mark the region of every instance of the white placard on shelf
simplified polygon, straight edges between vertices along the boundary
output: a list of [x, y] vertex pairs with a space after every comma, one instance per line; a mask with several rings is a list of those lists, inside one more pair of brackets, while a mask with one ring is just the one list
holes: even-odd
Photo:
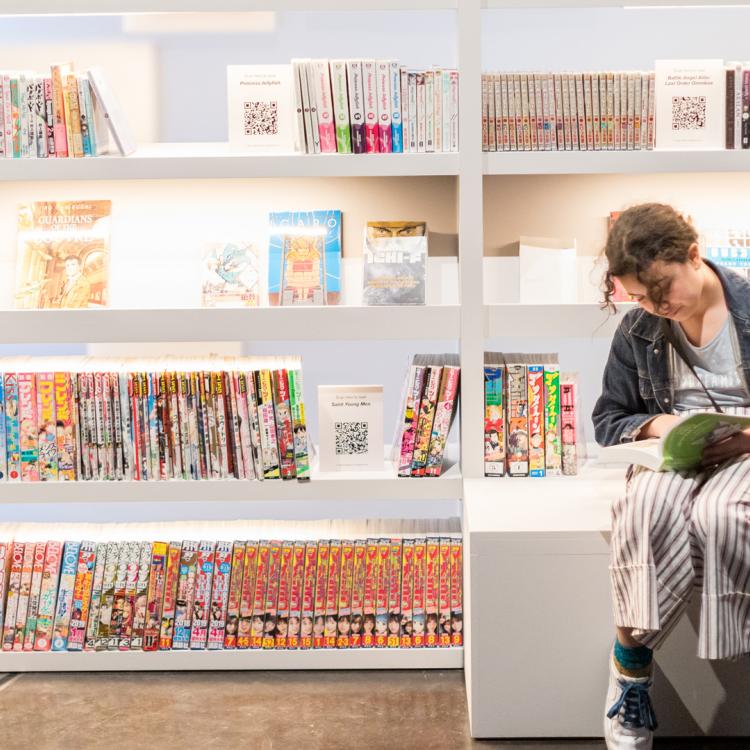
[[522, 236], [520, 240], [519, 255], [520, 266], [519, 271], [519, 299], [522, 304], [569, 304], [578, 302], [577, 285], [577, 263], [575, 239], [566, 239]]

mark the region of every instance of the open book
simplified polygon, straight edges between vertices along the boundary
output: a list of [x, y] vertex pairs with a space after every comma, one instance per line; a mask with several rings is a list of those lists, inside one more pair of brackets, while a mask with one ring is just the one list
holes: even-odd
[[641, 465], [655, 471], [686, 470], [699, 467], [705, 447], [750, 427], [750, 416], [740, 416], [721, 414], [714, 412], [706, 412], [691, 415], [680, 420], [662, 437], [621, 444], [603, 448], [600, 452], [598, 459], [600, 463], [624, 463]]

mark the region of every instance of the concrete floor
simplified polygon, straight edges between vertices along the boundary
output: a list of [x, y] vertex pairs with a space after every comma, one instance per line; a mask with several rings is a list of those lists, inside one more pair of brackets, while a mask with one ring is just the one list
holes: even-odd
[[[573, 750], [605, 747], [601, 741], [540, 742], [536, 741], [473, 741], [469, 738], [462, 671], [274, 672], [93, 673], [63, 673], [0, 675], [0, 749], [5, 750], [114, 750], [178, 748], [265, 750], [454, 750], [496, 748], [521, 748], [528, 750]], [[657, 743], [657, 748], [737, 750], [750, 747], [750, 740], [740, 741]]]

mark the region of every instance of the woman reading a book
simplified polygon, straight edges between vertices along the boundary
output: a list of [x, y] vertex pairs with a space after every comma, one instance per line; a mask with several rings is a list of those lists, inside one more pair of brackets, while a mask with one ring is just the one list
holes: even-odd
[[[656, 721], [650, 698], [653, 650], [660, 645], [682, 615], [696, 586], [702, 589], [698, 657], [709, 659], [735, 659], [750, 652], [750, 428], [706, 447], [701, 464], [689, 471], [654, 471], [638, 466], [629, 468], [625, 495], [613, 504], [611, 579], [617, 631], [611, 661], [605, 720], [607, 748], [651, 748]], [[617, 280], [640, 307], [627, 313], [615, 334], [603, 379], [603, 390], [592, 414], [598, 442], [604, 446], [662, 436], [684, 415], [701, 410], [750, 415], [750, 283], [733, 272], [716, 266], [701, 258], [695, 228], [670, 206], [646, 203], [624, 211], [613, 225], [604, 250], [609, 267], [605, 280], [605, 300], [610, 303]]]

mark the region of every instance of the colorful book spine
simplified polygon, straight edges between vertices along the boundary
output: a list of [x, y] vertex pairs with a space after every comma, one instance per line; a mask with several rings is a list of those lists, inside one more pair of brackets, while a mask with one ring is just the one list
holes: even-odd
[[378, 60], [376, 64], [376, 84], [378, 121], [377, 132], [379, 153], [392, 153], [393, 149], [392, 136], [392, 106], [390, 62], [386, 60]]
[[195, 590], [193, 609], [193, 615], [190, 629], [189, 646], [191, 650], [201, 650], [206, 648], [208, 636], [208, 630], [210, 618], [211, 594], [214, 575], [215, 557], [215, 546], [213, 542], [204, 540], [198, 545]]
[[438, 620], [439, 608], [439, 561], [440, 543], [438, 537], [429, 537], [426, 541], [425, 600], [425, 647], [434, 648], [439, 645]]
[[341, 567], [341, 540], [331, 540], [329, 548], [328, 573], [325, 594], [325, 614], [323, 640], [323, 647], [328, 649], [336, 647], [338, 627], [338, 602]]
[[378, 566], [375, 593], [375, 621], [374, 644], [376, 648], [387, 648], [390, 592], [390, 545], [388, 539], [380, 539], [378, 543]]
[[426, 383], [423, 395], [419, 405], [414, 450], [411, 467], [411, 476], [425, 476], [429, 447], [438, 399], [442, 370], [442, 366], [429, 366], [426, 378]]
[[257, 372], [256, 394], [258, 398], [258, 410], [260, 425], [260, 433], [263, 458], [263, 474], [265, 479], [274, 479], [280, 477], [279, 455], [271, 374], [269, 370], [265, 369]]
[[172, 541], [169, 545], [167, 556], [164, 590], [159, 639], [159, 650], [168, 650], [172, 648], [174, 634], [177, 599], [177, 589], [181, 572], [182, 542]]
[[307, 650], [313, 648], [313, 641], [315, 605], [315, 589], [317, 578], [318, 544], [308, 541], [305, 545], [305, 562], [301, 604], [300, 638], [299, 643], [300, 649]]
[[[7, 462], [8, 458], [7, 451], [5, 405], [5, 378], [0, 373], [0, 481], [4, 481], [8, 479], [7, 468]], [[2, 135], [0, 132], [0, 139]]]
[[287, 649], [295, 650], [300, 648], [302, 612], [302, 604], [304, 589], [305, 567], [305, 543], [297, 540], [293, 545], [291, 578], [289, 602], [289, 614], [287, 634]]
[[529, 476], [536, 477], [545, 477], [544, 424], [544, 367], [540, 365], [529, 365], [527, 369], [528, 401], [529, 457]]
[[104, 651], [108, 650], [118, 574], [120, 567], [120, 557], [126, 554], [125, 544], [114, 542], [107, 545], [100, 609], [95, 634], [95, 651]]
[[274, 648], [278, 650], [284, 650], [288, 649], [290, 605], [294, 543], [285, 540], [281, 546], [280, 569], [274, 639]]
[[[389, 64], [391, 100], [391, 135], [392, 151], [395, 153], [402, 153], [404, 149], [401, 84], [401, 70], [397, 61], [391, 60]], [[441, 101], [438, 96], [435, 101]]]
[[439, 577], [438, 587], [439, 609], [438, 642], [439, 647], [449, 647], [451, 643], [451, 632], [450, 628], [451, 612], [451, 542], [450, 538], [441, 537], [439, 544]]
[[271, 372], [279, 460], [281, 479], [292, 479], [296, 477], [295, 460], [295, 449], [293, 423], [290, 401], [289, 383], [287, 371], [283, 369]]
[[354, 548], [354, 567], [351, 604], [350, 648], [358, 648], [362, 647], [366, 567], [366, 542], [362, 540], [356, 540]]
[[216, 545], [213, 573], [213, 580], [210, 597], [209, 624], [207, 646], [208, 650], [222, 649], [224, 646], [227, 628], [227, 618], [228, 598], [232, 571], [233, 547], [232, 542], [220, 541]]
[[101, 603], [103, 591], [107, 552], [111, 546], [116, 547], [113, 543], [100, 543], [96, 545], [95, 556], [95, 567], [91, 590], [91, 597], [88, 621], [86, 625], [86, 630], [84, 646], [84, 650], [89, 651], [94, 651], [96, 647], [96, 634], [101, 612]]
[[407, 392], [401, 437], [398, 476], [411, 476], [412, 459], [414, 452], [419, 414], [419, 407], [424, 389], [427, 367], [413, 365], [410, 370], [409, 386]]
[[6, 591], [4, 615], [4, 620], [2, 630], [2, 651], [12, 651], [15, 637], [15, 629], [20, 593], [24, 556], [24, 543], [14, 542], [10, 554], [10, 572]]
[[[244, 550], [244, 573], [242, 580], [239, 608], [239, 619], [236, 645], [237, 649], [246, 649], [251, 647], [253, 620], [253, 613], [258, 580], [258, 575], [260, 564], [260, 546], [256, 543], [248, 542]], [[234, 647], [230, 638], [228, 647]]]
[[399, 644], [401, 648], [411, 648], [412, 644], [413, 625], [412, 614], [414, 583], [414, 539], [403, 539], [402, 548], [400, 607], [400, 625]]
[[133, 609], [133, 620], [131, 640], [130, 646], [131, 650], [143, 650], [145, 630], [147, 624], [149, 584], [149, 579], [151, 572], [153, 546], [151, 542], [141, 542], [135, 593], [135, 601]]
[[69, 636], [67, 646], [67, 651], [79, 651], [83, 650], [86, 634], [86, 628], [89, 614], [91, 599], [91, 592], [96, 562], [96, 543], [83, 541], [80, 546], [77, 569], [73, 590]]
[[361, 646], [365, 648], [371, 648], [375, 646], [375, 628], [379, 558], [379, 547], [377, 539], [367, 539], [365, 553], [365, 563], [363, 605], [363, 620]]
[[310, 476], [309, 453], [304, 403], [303, 382], [302, 370], [288, 370], [288, 376], [291, 412], [294, 435], [294, 456], [296, 471], [297, 480], [308, 480]]
[[458, 396], [460, 367], [444, 366], [442, 372], [440, 388], [428, 453], [425, 475], [436, 477], [440, 476], [442, 469], [445, 447]]
[[484, 366], [485, 401], [484, 446], [484, 476], [505, 476], [505, 442], [503, 390], [504, 380], [504, 368], [500, 366]]
[[528, 476], [529, 468], [529, 435], [528, 412], [528, 396], [526, 374], [526, 366], [521, 364], [508, 364], [506, 368], [507, 384], [507, 411], [508, 429], [506, 453], [507, 468], [509, 476]]
[[17, 374], [7, 373], [4, 376], [5, 422], [7, 460], [7, 475], [9, 481], [21, 481], [21, 456], [20, 435], [18, 378]]
[[58, 587], [51, 646], [52, 651], [66, 651], [70, 631], [71, 613], [80, 547], [80, 542], [66, 540], [62, 557], [60, 578]]
[[153, 542], [148, 585], [148, 591], [146, 611], [146, 624], [144, 629], [143, 646], [143, 651], [156, 651], [159, 647], [161, 616], [164, 596], [169, 545], [163, 542]]
[[28, 612], [34, 561], [35, 544], [29, 543], [25, 545], [24, 552], [15, 627], [14, 632], [13, 651], [22, 651], [23, 649], [25, 634], [25, 628]]
[[544, 371], [544, 415], [545, 427], [544, 431], [545, 439], [545, 463], [547, 476], [561, 476], [562, 470], [561, 425], [559, 368], [558, 364], [545, 364]]
[[576, 388], [575, 383], [562, 381], [560, 386], [561, 416], [562, 458], [562, 474], [568, 476], [577, 474], [576, 401]]
[[172, 642], [172, 649], [188, 649], [190, 640], [190, 632], [194, 614], [194, 610], [197, 570], [198, 566], [198, 543], [194, 541], [183, 541], [182, 546], [180, 564], [180, 569], [175, 602], [174, 631]]
[[377, 69], [376, 61], [372, 60], [363, 60], [362, 64], [365, 122], [365, 148], [367, 153], [377, 153], [379, 150], [378, 127]]
[[336, 647], [340, 649], [350, 648], [352, 617], [352, 598], [354, 582], [355, 552], [355, 544], [351, 541], [343, 540], [341, 547], [341, 570], [338, 602]]
[[55, 397], [55, 390], [54, 373], [37, 373], [36, 378], [37, 407], [38, 421], [39, 475], [40, 481], [56, 481], [58, 477], [58, 470]]
[[39, 481], [39, 458], [37, 405], [35, 375], [31, 373], [19, 373], [18, 378], [18, 409], [21, 463], [21, 480], [25, 482]]
[[314, 616], [312, 634], [312, 648], [323, 648], [325, 644], [324, 639], [326, 608], [327, 581], [330, 551], [329, 542], [322, 541], [318, 543], [316, 570], [316, 578], [314, 598]]
[[346, 60], [330, 60], [330, 69], [332, 84], [333, 107], [336, 133], [336, 145], [338, 153], [351, 154], [352, 150], [347, 80]]
[[245, 543], [241, 541], [235, 541], [231, 547], [231, 554], [229, 562], [229, 580], [226, 598], [224, 624], [224, 638], [221, 645], [217, 644], [218, 638], [216, 633], [212, 638], [209, 634], [208, 649], [234, 649], [237, 645], [237, 636], [238, 632], [244, 568], [245, 552]]
[[336, 153], [336, 137], [331, 85], [331, 78], [328, 60], [314, 60], [312, 64], [314, 77], [314, 91], [317, 104], [318, 126], [320, 141], [320, 149], [322, 153]]
[[12, 542], [0, 542], [0, 650], [2, 650], [2, 638], [5, 608], [5, 603], [6, 599], [12, 553], [13, 546]]
[[386, 644], [388, 648], [400, 648], [401, 618], [401, 589], [402, 567], [402, 539], [395, 538], [390, 541], [388, 600], [388, 611], [387, 640]]
[[426, 561], [426, 539], [415, 540], [414, 555], [414, 574], [412, 616], [413, 625], [412, 636], [412, 647], [420, 648], [425, 646], [425, 625], [426, 615], [425, 611]]
[[365, 133], [365, 116], [364, 95], [362, 62], [358, 60], [348, 60], [347, 65], [348, 97], [352, 153], [359, 154], [366, 152]]
[[268, 541], [260, 541], [258, 545], [257, 558], [257, 570], [255, 580], [255, 588], [252, 609], [252, 624], [250, 634], [250, 649], [263, 649], [263, 644], [266, 616], [266, 598], [270, 581], [271, 545]]
[[455, 538], [451, 540], [451, 645], [456, 646], [463, 646], [463, 547], [461, 539]]

